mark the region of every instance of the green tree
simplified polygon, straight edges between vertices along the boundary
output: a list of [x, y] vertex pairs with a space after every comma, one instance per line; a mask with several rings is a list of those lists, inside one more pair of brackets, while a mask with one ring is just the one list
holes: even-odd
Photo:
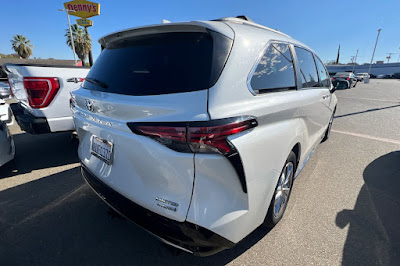
[[[92, 46], [91, 42], [92, 40], [89, 34], [84, 29], [80, 28], [77, 24], [73, 24], [72, 26], [71, 24], [72, 32], [72, 36], [74, 41], [75, 51], [76, 55], [82, 60], [82, 66], [85, 66], [85, 61]], [[67, 44], [72, 50], [72, 45], [70, 31], [68, 28], [66, 31], [65, 37], [67, 37]]]
[[11, 41], [12, 45], [12, 49], [21, 57], [19, 58], [28, 58], [32, 55], [32, 51], [33, 45], [30, 44], [30, 40], [28, 40], [25, 36], [19, 35], [15, 35]]

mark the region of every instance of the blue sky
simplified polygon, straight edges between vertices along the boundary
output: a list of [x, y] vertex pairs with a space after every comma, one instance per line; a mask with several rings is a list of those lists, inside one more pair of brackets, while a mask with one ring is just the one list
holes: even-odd
[[[339, 43], [341, 46], [341, 62], [345, 63], [350, 62], [350, 58], [359, 48], [358, 62], [369, 62], [372, 52], [378, 28], [382, 28], [374, 60], [384, 60], [389, 52], [400, 53], [400, 0], [362, 1], [358, 0], [312, 1], [300, 1], [284, 0], [280, 1], [238, 0], [207, 0], [195, 1], [191, 0], [179, 1], [175, 0], [139, 1], [119, 0], [110, 1], [100, 0], [95, 2], [101, 3], [101, 15], [91, 18], [95, 25], [88, 30], [93, 40], [93, 54], [96, 59], [100, 52], [100, 47], [97, 41], [101, 36], [118, 30], [145, 25], [160, 23], [163, 18], [174, 22], [193, 20], [209, 20], [227, 16], [246, 15], [258, 23], [279, 30], [308, 45], [315, 50], [324, 62], [335, 59]], [[56, 10], [63, 7], [63, 1], [53, 0], [41, 0], [31, 1], [27, 0], [13, 1], [2, 0], [0, 5], [2, 26], [1, 25], [0, 53], [12, 53], [10, 40], [14, 34], [21, 34], [28, 37], [34, 46], [33, 56], [43, 58], [73, 59], [72, 50], [66, 46], [64, 34], [67, 27], [67, 21], [65, 13]], [[398, 61], [399, 54], [393, 54], [391, 62]], [[73, 23], [78, 17], [71, 16]]]

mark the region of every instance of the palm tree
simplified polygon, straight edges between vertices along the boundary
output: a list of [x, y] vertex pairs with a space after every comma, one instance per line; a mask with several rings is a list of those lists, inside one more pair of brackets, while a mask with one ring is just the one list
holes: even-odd
[[21, 35], [15, 35], [11, 41], [12, 45], [12, 49], [16, 52], [17, 52], [21, 59], [22, 58], [28, 58], [32, 55], [32, 51], [33, 45], [30, 44], [30, 40], [27, 40], [27, 38]]
[[[72, 31], [72, 35], [74, 40], [75, 52], [77, 55], [82, 61], [82, 66], [85, 66], [85, 61], [88, 54], [91, 49], [91, 38], [87, 31], [80, 28], [77, 24], [73, 24], [72, 26], [71, 24]], [[66, 31], [65, 37], [67, 37], [67, 44], [72, 50], [72, 45], [70, 31], [68, 28]]]

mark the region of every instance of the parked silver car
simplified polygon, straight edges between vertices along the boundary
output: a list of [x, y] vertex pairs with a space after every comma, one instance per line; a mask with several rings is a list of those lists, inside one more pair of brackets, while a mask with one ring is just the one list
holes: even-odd
[[12, 136], [9, 131], [7, 124], [10, 125], [13, 123], [11, 110], [10, 110], [9, 106], [5, 101], [0, 99], [0, 166], [1, 166], [10, 161], [14, 158], [15, 152], [15, 147], [14, 142]]
[[6, 99], [11, 97], [11, 92], [9, 84], [6, 82], [0, 82], [0, 99]]

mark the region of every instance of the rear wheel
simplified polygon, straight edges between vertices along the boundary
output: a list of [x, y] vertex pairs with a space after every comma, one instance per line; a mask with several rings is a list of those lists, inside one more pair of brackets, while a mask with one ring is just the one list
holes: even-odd
[[276, 225], [282, 218], [288, 203], [291, 192], [294, 176], [296, 168], [296, 157], [293, 151], [291, 151], [286, 161], [282, 171], [278, 180], [278, 184], [277, 185], [267, 213], [267, 215], [264, 221], [264, 226], [272, 227]]

